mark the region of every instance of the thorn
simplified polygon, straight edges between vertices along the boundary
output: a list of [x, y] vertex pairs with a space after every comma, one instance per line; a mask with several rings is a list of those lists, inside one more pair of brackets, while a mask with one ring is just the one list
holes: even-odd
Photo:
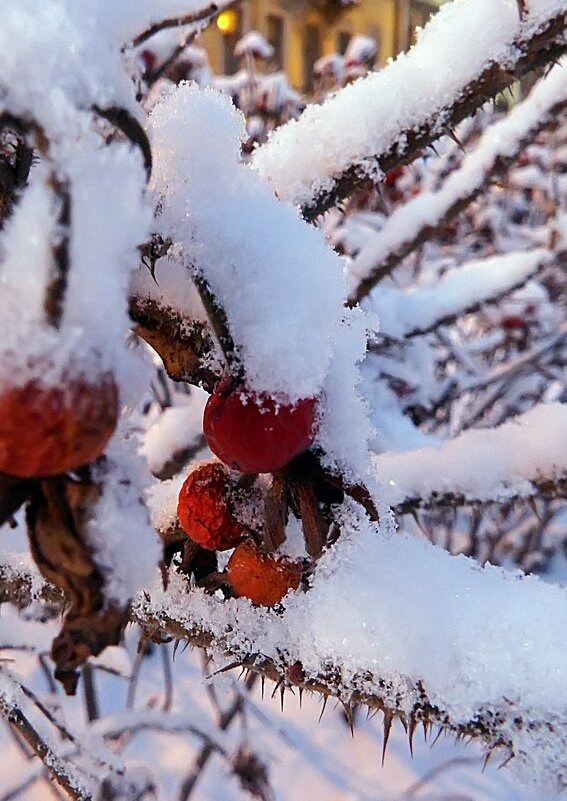
[[351, 705], [346, 703], [342, 702], [343, 707], [346, 718], [351, 732], [351, 736], [354, 737], [354, 725], [353, 710]]
[[514, 753], [513, 752], [498, 766], [498, 770], [499, 770], [505, 767], [514, 757]]
[[389, 711], [384, 711], [384, 731], [383, 738], [382, 761], [382, 768], [384, 765], [385, 757], [388, 743], [391, 731], [393, 719], [393, 713]]
[[405, 713], [400, 713], [398, 717], [403, 727], [406, 734], [408, 733], [408, 722]]
[[427, 721], [423, 719], [422, 723], [424, 734], [424, 739], [426, 743], [428, 739], [429, 728], [429, 725]]
[[439, 727], [439, 730], [430, 746], [431, 750], [433, 748], [438, 741], [443, 731], [442, 727]]
[[439, 158], [439, 153], [435, 146], [432, 144], [430, 144], [429, 147], [438, 158]]
[[280, 679], [275, 685], [274, 689], [271, 696], [272, 700], [274, 698], [278, 690], [279, 690], [283, 683], [283, 679]]
[[323, 705], [319, 718], [318, 723], [320, 723], [322, 719], [323, 715], [325, 711], [328, 699], [328, 696], [324, 696], [323, 699]]
[[266, 680], [264, 675], [262, 675], [261, 678], [261, 696], [262, 700], [264, 700], [265, 690], [265, 684]]
[[184, 654], [188, 647], [189, 647], [190, 643], [188, 641], [184, 643], [181, 653]]
[[177, 639], [174, 644], [172, 658], [173, 663], [175, 660], [176, 654], [181, 641], [182, 640]]
[[493, 750], [488, 750], [484, 756], [483, 764], [482, 767], [481, 772], [484, 773], [487, 766], [493, 754]]
[[299, 705], [300, 709], [302, 708], [302, 704], [303, 692], [304, 692], [303, 688], [300, 687], [299, 690]]
[[245, 667], [241, 667], [241, 669], [240, 673], [238, 677], [238, 681], [240, 681], [245, 673], [247, 669]]
[[369, 719], [370, 721], [377, 715], [380, 710], [379, 708], [376, 708], [370, 711]]
[[417, 721], [413, 713], [410, 717], [408, 732], [408, 737], [410, 754], [413, 760], [414, 753], [413, 755], [413, 740], [415, 732], [417, 725]]
[[280, 703], [281, 711], [283, 714], [284, 708], [284, 704], [285, 688], [286, 690], [285, 685], [282, 684], [281, 688], [280, 686]]
[[449, 129], [447, 129], [447, 134], [452, 141], [454, 141], [461, 151], [466, 154], [466, 150], [454, 131], [455, 130]]
[[217, 670], [209, 675], [209, 679], [213, 677], [232, 670], [235, 668], [240, 666], [242, 664], [238, 661], [235, 661]]
[[545, 525], [538, 510], [536, 501], [533, 496], [528, 499], [529, 505], [533, 513], [537, 520], [540, 525]]

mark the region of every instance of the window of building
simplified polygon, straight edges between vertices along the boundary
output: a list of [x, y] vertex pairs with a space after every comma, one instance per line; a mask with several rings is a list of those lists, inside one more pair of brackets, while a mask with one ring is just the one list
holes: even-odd
[[321, 55], [321, 40], [320, 31], [318, 27], [314, 25], [306, 25], [304, 29], [303, 38], [303, 55], [304, 91], [311, 91], [313, 88], [313, 67], [315, 63]]
[[285, 24], [284, 18], [270, 13], [267, 17], [267, 39], [274, 49], [273, 63], [278, 70], [283, 69], [284, 65]]
[[337, 45], [336, 49], [339, 54], [344, 55], [346, 51], [351, 35], [349, 32], [342, 31], [337, 34]]

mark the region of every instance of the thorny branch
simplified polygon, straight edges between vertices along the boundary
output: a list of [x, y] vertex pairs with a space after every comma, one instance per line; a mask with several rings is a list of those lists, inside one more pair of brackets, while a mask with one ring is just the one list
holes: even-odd
[[[419, 682], [408, 686], [405, 696], [414, 698], [410, 708], [402, 703], [398, 690], [387, 681], [369, 674], [357, 675], [345, 685], [340, 671], [335, 670], [331, 664], [323, 675], [307, 676], [292, 654], [279, 654], [277, 661], [266, 656], [241, 652], [235, 646], [234, 636], [220, 637], [201, 624], [195, 625], [175, 618], [168, 609], [166, 600], [159, 605], [148, 596], [139, 598], [132, 608], [130, 620], [142, 627], [149, 637], [163, 643], [163, 637], [188, 643], [196, 647], [224, 652], [232, 661], [231, 667], [240, 667], [271, 681], [284, 690], [289, 687], [320, 694], [324, 698], [336, 698], [349, 709], [359, 704], [383, 713], [386, 743], [394, 717], [398, 717], [406, 728], [411, 743], [416, 728], [419, 722], [428, 730], [435, 727], [451, 732], [459, 738], [479, 738], [490, 752], [499, 749], [509, 755], [512, 748], [510, 728], [527, 726], [553, 732], [555, 725], [563, 727], [564, 721], [523, 720], [516, 718], [511, 724], [509, 703], [503, 699], [500, 711], [479, 709], [466, 721], [454, 721], [442, 708], [429, 700], [426, 687]], [[41, 582], [32, 572], [0, 565], [0, 598], [13, 601], [17, 598], [22, 606], [42, 595], [60, 606], [64, 596]]]
[[73, 801], [92, 801], [92, 795], [83, 787], [81, 783], [69, 768], [53, 751], [40, 735], [24, 714], [17, 706], [7, 704], [5, 700], [0, 703], [0, 712], [12, 727], [14, 727], [46, 767], [53, 780], [65, 790]]
[[[414, 230], [409, 229], [406, 240], [396, 243], [395, 249], [380, 258], [366, 274], [351, 293], [348, 303], [353, 306], [360, 302], [371, 292], [374, 287], [397, 267], [401, 261], [438, 233], [438, 228], [441, 221], [446, 224], [455, 218], [475, 200], [481, 193], [486, 191], [491, 182], [506, 171], [510, 167], [525, 148], [537, 135], [548, 127], [556, 123], [557, 117], [567, 108], [567, 99], [562, 99], [550, 109], [549, 113], [541, 116], [534, 127], [523, 137], [518, 140], [515, 147], [504, 154], [499, 154], [476, 181], [470, 183], [458, 197], [441, 206], [433, 220], [430, 213]], [[393, 228], [396, 224], [394, 211], [393, 218], [385, 223]], [[403, 208], [404, 212], [413, 205], [411, 200]], [[434, 194], [442, 197], [443, 187]], [[454, 173], [451, 180], [455, 180]]]
[[528, 39], [522, 33], [513, 44], [511, 50], [514, 54], [506, 68], [495, 62], [490, 63], [483, 72], [464, 87], [454, 100], [443, 109], [438, 109], [417, 129], [401, 130], [393, 143], [384, 153], [368, 154], [364, 168], [357, 164], [352, 165], [341, 174], [334, 177], [327, 186], [302, 208], [305, 219], [312, 221], [369, 183], [369, 169], [387, 172], [400, 165], [409, 163], [446, 132], [471, 115], [486, 102], [528, 73], [556, 60], [567, 50], [567, 44], [564, 33], [567, 22], [567, 12], [563, 11], [552, 18], [542, 30]]

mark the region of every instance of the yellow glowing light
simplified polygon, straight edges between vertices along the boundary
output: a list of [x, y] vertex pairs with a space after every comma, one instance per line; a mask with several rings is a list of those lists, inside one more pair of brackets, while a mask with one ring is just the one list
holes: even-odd
[[238, 15], [236, 11], [232, 10], [228, 10], [221, 13], [217, 18], [217, 26], [223, 35], [229, 35], [235, 33], [238, 27]]

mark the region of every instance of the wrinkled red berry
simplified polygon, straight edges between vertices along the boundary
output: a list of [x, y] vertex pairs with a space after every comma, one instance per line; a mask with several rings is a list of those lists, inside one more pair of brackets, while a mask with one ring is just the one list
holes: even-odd
[[266, 606], [274, 606], [282, 600], [289, 590], [295, 590], [299, 587], [301, 572], [299, 566], [285, 558], [265, 553], [260, 550], [249, 540], [245, 540], [235, 550], [231, 556], [227, 565], [227, 573], [230, 584], [239, 596], [245, 597], [259, 605]]
[[234, 547], [241, 541], [245, 531], [231, 514], [228, 505], [227, 497], [230, 481], [228, 472], [222, 464], [210, 463], [201, 466], [192, 471], [184, 483], [179, 495], [177, 513], [182, 528], [193, 541], [210, 550], [226, 550]]
[[208, 401], [204, 412], [203, 429], [209, 448], [225, 464], [244, 473], [265, 473], [277, 471], [284, 467], [300, 454], [307, 450], [313, 442], [317, 402], [315, 398], [305, 399], [294, 405], [278, 404], [271, 397], [253, 395], [242, 384], [234, 387], [230, 379], [222, 382], [215, 389]]
[[7, 387], [0, 391], [0, 472], [20, 478], [34, 478], [58, 475], [78, 469], [97, 459], [102, 453], [114, 431], [118, 415], [118, 389], [112, 376], [108, 374], [102, 377], [98, 383], [91, 384], [84, 378], [74, 378], [59, 386], [46, 386], [36, 379], [20, 386]]

